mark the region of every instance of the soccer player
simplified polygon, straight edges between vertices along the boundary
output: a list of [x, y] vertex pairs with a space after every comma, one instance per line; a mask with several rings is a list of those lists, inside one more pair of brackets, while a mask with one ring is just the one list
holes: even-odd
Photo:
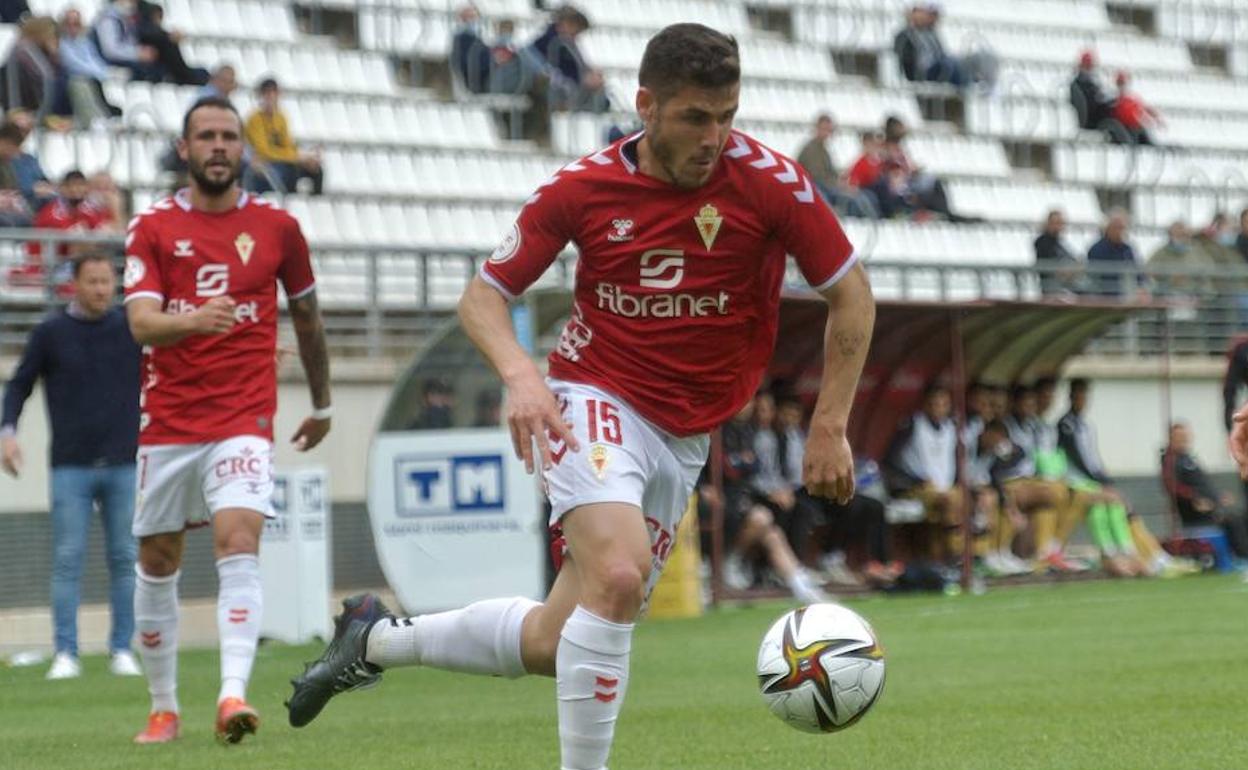
[[[708, 454], [709, 432], [739, 411], [757, 389], [775, 343], [786, 252], [794, 256], [805, 278], [828, 302], [823, 377], [804, 458], [804, 485], [813, 494], [848, 502], [854, 491], [853, 457], [845, 434], [851, 405], [872, 332], [875, 310], [868, 281], [832, 211], [797, 164], [732, 128], [739, 97], [739, 61], [736, 40], [696, 23], [668, 26], [648, 42], [641, 64], [636, 104], [645, 129], [564, 167], [530, 196], [513, 227], [459, 301], [461, 323], [508, 388], [507, 418], [516, 451], [530, 471], [541, 468], [563, 550], [562, 568], [544, 604], [517, 597], [483, 601], [449, 612], [397, 620], [372, 595], [348, 599], [327, 651], [295, 680], [288, 713], [295, 727], [310, 722], [334, 694], [377, 682], [383, 669], [407, 664], [513, 677], [528, 673], [555, 676], [562, 766], [568, 770], [604, 769], [628, 683], [632, 626], [669, 553], [675, 530]], [[551, 357], [547, 380], [518, 343], [507, 307], [543, 274], [570, 240], [580, 249], [573, 312]]]
[[264, 519], [272, 515], [272, 447], [276, 392], [277, 282], [284, 286], [314, 409], [292, 438], [297, 450], [313, 449], [329, 431], [331, 413], [327, 351], [307, 245], [296, 221], [287, 213], [237, 187], [243, 150], [242, 123], [230, 101], [205, 97], [187, 111], [177, 149], [190, 171], [190, 186], [133, 218], [126, 237], [125, 304], [133, 337], [146, 347], [143, 365], [135, 533], [139, 540], [135, 608], [140, 648], [153, 702], [147, 726], [135, 739], [137, 743], [163, 743], [178, 737], [179, 721], [176, 693], [177, 585], [186, 527], [211, 524], [219, 583], [218, 610], [222, 679], [215, 733], [232, 744], [258, 729], [258, 714], [244, 700], [260, 629], [262, 595], [257, 552]]

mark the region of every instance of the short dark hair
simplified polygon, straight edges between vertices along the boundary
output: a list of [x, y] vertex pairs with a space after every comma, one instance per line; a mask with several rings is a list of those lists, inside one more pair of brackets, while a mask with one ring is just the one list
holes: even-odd
[[263, 79], [258, 84], [256, 89], [257, 93], [262, 93], [269, 90], [279, 90], [280, 88], [277, 80], [271, 76]]
[[1077, 392], [1086, 392], [1090, 389], [1091, 381], [1087, 378], [1080, 377], [1076, 378], [1072, 378], [1069, 382], [1069, 393], [1073, 394]]
[[895, 115], [890, 115], [886, 117], [884, 125], [884, 137], [885, 141], [891, 141], [894, 135], [900, 130], [905, 128], [905, 123], [901, 118]]
[[112, 259], [107, 252], [97, 250], [93, 250], [79, 254], [72, 259], [72, 275], [75, 280], [79, 277], [82, 267], [86, 264], [92, 262], [105, 262], [112, 266]]
[[666, 27], [650, 39], [643, 54], [638, 79], [641, 86], [662, 97], [671, 94], [688, 85], [708, 89], [728, 87], [740, 81], [740, 56], [736, 39], [703, 25], [695, 23], [678, 23]]
[[1016, 383], [1011, 387], [1010, 392], [1011, 400], [1015, 401], [1029, 395], [1034, 395], [1034, 387], [1025, 383]]
[[12, 121], [7, 120], [0, 124], [0, 141], [9, 141], [19, 146], [24, 142], [26, 134], [19, 125]]
[[241, 126], [242, 119], [233, 103], [226, 98], [215, 96], [208, 96], [197, 100], [187, 111], [184, 115], [182, 136], [185, 141], [190, 139], [190, 126], [192, 115], [198, 110], [204, 108], [216, 108], [230, 111], [238, 118]]
[[925, 403], [936, 395], [941, 394], [948, 396], [952, 395], [950, 389], [943, 383], [936, 381], [928, 384], [924, 389], [922, 394], [923, 402]]
[[1049, 376], [1044, 376], [1037, 379], [1033, 385], [1034, 389], [1039, 390], [1052, 388], [1056, 386], [1057, 382], [1056, 378]]
[[74, 181], [87, 181], [85, 174], [81, 171], [77, 169], [71, 169], [64, 174], [60, 183], [65, 184]]

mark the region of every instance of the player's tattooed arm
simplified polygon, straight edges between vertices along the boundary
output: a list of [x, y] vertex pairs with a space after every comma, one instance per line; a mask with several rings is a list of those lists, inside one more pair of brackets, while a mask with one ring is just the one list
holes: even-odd
[[875, 304], [865, 271], [860, 264], [854, 266], [843, 278], [822, 293], [829, 306], [825, 336], [823, 377], [810, 428], [810, 435], [803, 463], [804, 484], [811, 494], [848, 502], [854, 491], [853, 456], [846, 436], [851, 407], [857, 390], [858, 381], [866, 359], [875, 319]]
[[306, 295], [289, 301], [289, 311], [296, 334], [300, 358], [307, 378], [314, 408], [321, 409], [330, 406], [331, 402], [329, 380], [329, 359], [325, 334], [316, 293], [314, 290]]

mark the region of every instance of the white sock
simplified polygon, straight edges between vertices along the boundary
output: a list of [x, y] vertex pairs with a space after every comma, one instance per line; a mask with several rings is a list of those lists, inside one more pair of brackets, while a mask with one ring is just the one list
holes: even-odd
[[365, 661], [384, 668], [409, 665], [420, 665], [466, 673], [518, 677], [525, 673], [520, 650], [521, 631], [524, 617], [540, 603], [523, 597], [482, 600], [457, 610], [402, 619], [382, 619], [369, 632]]
[[152, 711], [179, 712], [176, 694], [177, 680], [178, 581], [180, 570], [166, 577], [150, 577], [136, 563], [136, 582], [134, 599], [136, 627], [139, 643], [139, 651], [152, 699]]
[[244, 699], [255, 656], [260, 630], [263, 601], [260, 573], [257, 556], [253, 554], [240, 554], [222, 558], [216, 562], [219, 581], [217, 614], [220, 645], [221, 686], [218, 702], [230, 697]]
[[596, 616], [578, 605], [565, 624], [556, 652], [557, 694], [562, 767], [566, 770], [604, 770], [613, 739], [615, 725], [627, 687], [632, 632], [635, 624], [615, 623]]

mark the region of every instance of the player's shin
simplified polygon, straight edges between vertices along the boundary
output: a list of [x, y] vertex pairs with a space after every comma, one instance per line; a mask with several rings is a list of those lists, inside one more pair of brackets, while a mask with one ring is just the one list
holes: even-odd
[[140, 654], [151, 694], [153, 712], [179, 712], [176, 694], [177, 666], [177, 641], [178, 619], [177, 588], [180, 571], [160, 578], [148, 575], [136, 564], [135, 615]]
[[606, 764], [627, 685], [633, 624], [609, 622], [578, 605], [565, 624], [556, 655], [558, 711], [562, 766], [566, 770], [602, 770]]
[[480, 601], [457, 610], [406, 618], [387, 618], [377, 622], [369, 633], [365, 660], [384, 669], [397, 666], [420, 665], [465, 673], [517, 677], [526, 673], [521, 658], [521, 634], [524, 619], [539, 603], [523, 597], [515, 597]]
[[228, 698], [245, 699], [245, 692], [252, 668], [260, 631], [263, 599], [258, 557], [253, 554], [239, 554], [222, 558], [216, 562], [219, 581], [217, 616], [220, 644], [221, 686], [218, 701]]

